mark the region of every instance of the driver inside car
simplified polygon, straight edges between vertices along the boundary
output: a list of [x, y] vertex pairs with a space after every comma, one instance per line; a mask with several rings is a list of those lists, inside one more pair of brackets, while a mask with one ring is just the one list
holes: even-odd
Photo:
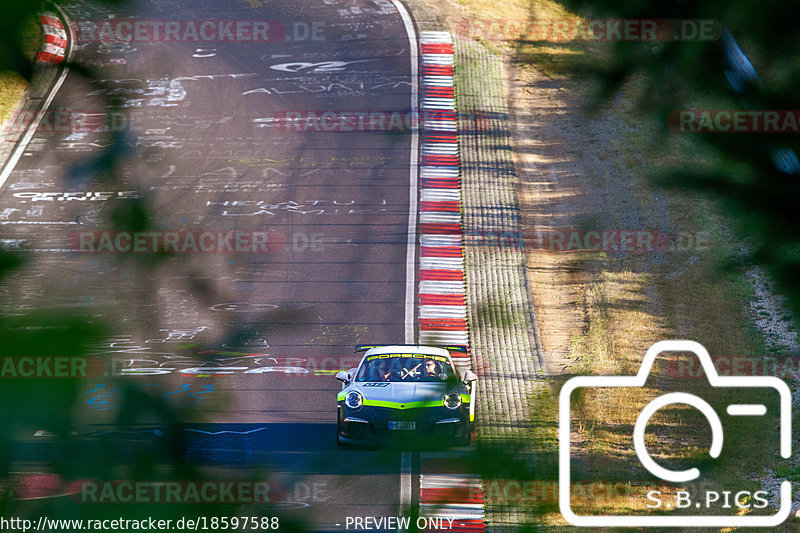
[[386, 360], [381, 360], [377, 367], [377, 381], [391, 381], [392, 373]]
[[438, 380], [440, 376], [439, 368], [437, 362], [432, 359], [427, 359], [425, 362], [423, 377], [426, 381], [431, 380]]

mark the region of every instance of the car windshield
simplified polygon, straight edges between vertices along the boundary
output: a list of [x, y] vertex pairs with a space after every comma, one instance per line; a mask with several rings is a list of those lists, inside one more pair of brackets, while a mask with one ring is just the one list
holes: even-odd
[[357, 382], [374, 381], [401, 382], [442, 382], [455, 379], [455, 373], [447, 358], [440, 356], [413, 354], [383, 354], [368, 357], [360, 367], [356, 378]]

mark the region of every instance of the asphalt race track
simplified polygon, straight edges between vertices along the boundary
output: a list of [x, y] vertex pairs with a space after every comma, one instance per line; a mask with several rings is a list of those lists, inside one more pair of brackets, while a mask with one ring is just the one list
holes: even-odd
[[[387, 0], [157, 1], [139, 1], [114, 17], [150, 21], [270, 21], [267, 42], [147, 39], [128, 43], [103, 43], [85, 36], [74, 45], [73, 60], [89, 69], [90, 81], [73, 67], [50, 108], [69, 114], [91, 115], [101, 124], [113, 99], [112, 128], [40, 127], [0, 191], [0, 236], [4, 245], [25, 251], [30, 262], [0, 290], [0, 305], [11, 313], [44, 307], [109, 325], [114, 337], [93, 344], [90, 355], [109, 356], [119, 378], [98, 376], [87, 383], [78, 400], [82, 430], [88, 446], [101, 435], [132, 443], [159, 442], [159, 418], [144, 409], [126, 434], [114, 426], [126, 382], [183, 413], [189, 440], [184, 459], [211, 468], [219, 479], [237, 479], [245, 472], [267, 472], [283, 489], [277, 509], [320, 530], [341, 530], [347, 516], [397, 516], [400, 497], [400, 453], [338, 449], [335, 443], [336, 393], [340, 388], [330, 372], [356, 364], [352, 348], [357, 342], [405, 342], [411, 132], [407, 126], [382, 127], [381, 117], [407, 117], [411, 110], [411, 63], [407, 33], [396, 7]], [[125, 250], [118, 232], [132, 228], [155, 233], [217, 237], [233, 232], [233, 243], [159, 257], [145, 244], [142, 252]], [[73, 21], [111, 20], [108, 12], [67, 1], [61, 5]], [[323, 128], [311, 119], [327, 111], [365, 120], [368, 126]], [[32, 432], [24, 436], [32, 445], [15, 460], [35, 464], [39, 442]]]

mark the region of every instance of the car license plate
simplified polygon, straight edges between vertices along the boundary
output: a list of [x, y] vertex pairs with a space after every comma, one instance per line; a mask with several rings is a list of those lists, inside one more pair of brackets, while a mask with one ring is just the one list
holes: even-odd
[[389, 421], [389, 430], [415, 430], [415, 421]]

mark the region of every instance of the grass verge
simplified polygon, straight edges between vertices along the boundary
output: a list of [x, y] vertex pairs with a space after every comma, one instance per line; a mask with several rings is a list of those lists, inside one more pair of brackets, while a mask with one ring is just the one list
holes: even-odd
[[[683, 338], [699, 341], [714, 355], [758, 360], [770, 355], [763, 334], [754, 326], [749, 307], [755, 297], [743, 263], [740, 244], [732, 237], [732, 223], [713, 199], [662, 188], [652, 179], [653, 169], [667, 169], [689, 164], [703, 166], [716, 157], [685, 136], [664, 136], [657, 125], [647, 123], [636, 109], [638, 87], [633, 83], [618, 95], [611, 112], [620, 124], [608, 156], [624, 176], [646, 224], [656, 222], [660, 215], [669, 220], [672, 235], [688, 236], [690, 243], [678, 243], [656, 255], [563, 254], [561, 268], [580, 272], [580, 299], [574, 304], [586, 316], [586, 330], [572, 337], [573, 373], [597, 375], [636, 374], [646, 349], [657, 340]], [[580, 395], [574, 403], [576, 425], [573, 429], [575, 475], [585, 484], [596, 478], [608, 486], [628, 488], [589, 496], [590, 491], [579, 492], [577, 506], [594, 513], [622, 514], [646, 511], [649, 502], [642, 487], [662, 491], [665, 497], [682, 488], [696, 492], [706, 490], [700, 485], [669, 487], [655, 483], [637, 461], [631, 438], [633, 424], [642, 407], [655, 397], [676, 390], [696, 394], [710, 403], [721, 414], [730, 403], [763, 403], [771, 414], [778, 411], [777, 397], [766, 397], [749, 391], [711, 390], [703, 376], [680, 374], [687, 357], [663, 357], [654, 368], [646, 390], [593, 390]], [[707, 421], [693, 409], [682, 406], [660, 410], [651, 421], [646, 439], [648, 445], [662, 444], [658, 461], [672, 468], [695, 466], [712, 475], [719, 488], [756, 491], [762, 488], [759, 478], [767, 467], [792, 479], [797, 477], [797, 466], [785, 461], [776, 461], [778, 436], [776, 419], [724, 419], [726, 445], [720, 460], [709, 461], [707, 451], [711, 440]], [[535, 68], [548, 77], [563, 79], [562, 91], [576, 90], [575, 80], [585, 62], [601, 62], [609, 58], [607, 43], [538, 39], [524, 33], [513, 36], [513, 19], [529, 32], [539, 20], [574, 24], [578, 18], [551, 1], [459, 1], [473, 25], [462, 23], [457, 33], [478, 39], [497, 51], [502, 47], [512, 60]], [[530, 443], [538, 466], [522, 475], [515, 486], [492, 481], [487, 484], [488, 504], [514, 505], [546, 527], [569, 530], [560, 514], [552, 489], [557, 480], [557, 395], [560, 382], [553, 379], [552, 390], [531, 397]], [[716, 514], [720, 509], [703, 508], [697, 514]], [[597, 87], [582, 87], [588, 95]]]
[[[10, 71], [0, 71], [0, 125], [11, 117], [23, 96], [29, 82], [16, 72]], [[27, 59], [33, 62], [42, 42], [42, 30], [37, 17], [29, 17], [21, 30], [22, 47]]]

